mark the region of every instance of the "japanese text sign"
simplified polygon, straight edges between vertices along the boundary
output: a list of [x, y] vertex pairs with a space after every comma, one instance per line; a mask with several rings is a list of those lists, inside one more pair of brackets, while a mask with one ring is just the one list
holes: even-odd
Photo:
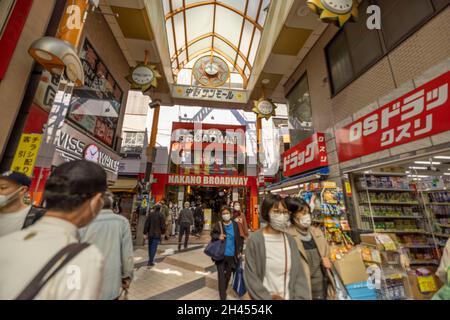
[[11, 168], [12, 171], [20, 172], [25, 174], [30, 177], [32, 176], [34, 167], [37, 157], [42, 140], [42, 135], [38, 134], [23, 134], [21, 137], [20, 142], [15, 155]]
[[450, 130], [450, 104], [448, 99], [450, 76], [450, 71], [431, 81], [398, 99], [363, 117], [351, 124], [336, 131], [336, 136], [339, 158], [343, 162], [377, 152], [421, 139]]
[[247, 103], [247, 95], [246, 91], [225, 89], [212, 88], [208, 88], [192, 86], [175, 85], [173, 88], [173, 96], [174, 98], [203, 100], [225, 102], [238, 103]]
[[283, 155], [283, 175], [286, 177], [297, 175], [303, 173], [322, 167], [328, 166], [328, 157], [326, 148], [325, 135], [322, 133], [316, 133], [296, 146], [287, 151]]

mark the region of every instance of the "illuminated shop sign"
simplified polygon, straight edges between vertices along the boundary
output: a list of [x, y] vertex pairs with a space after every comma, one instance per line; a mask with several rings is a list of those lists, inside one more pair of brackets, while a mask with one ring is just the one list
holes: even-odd
[[248, 186], [249, 182], [249, 177], [238, 177], [216, 176], [194, 175], [168, 175], [168, 185], [180, 185], [203, 186], [222, 186], [243, 187]]
[[339, 158], [343, 162], [408, 143], [450, 130], [450, 103], [448, 98], [450, 78], [450, 71], [414, 90], [398, 99], [391, 102], [375, 111], [336, 131], [336, 136]]

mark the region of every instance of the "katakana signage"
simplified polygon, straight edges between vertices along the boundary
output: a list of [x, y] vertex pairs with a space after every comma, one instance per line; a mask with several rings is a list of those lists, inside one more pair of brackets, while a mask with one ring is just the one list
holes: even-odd
[[450, 131], [450, 109], [449, 94], [450, 72], [448, 72], [398, 99], [391, 102], [375, 111], [336, 131], [336, 136], [339, 159], [343, 162], [415, 141], [437, 134]]
[[20, 172], [30, 177], [32, 176], [34, 167], [42, 140], [42, 134], [22, 134], [11, 168], [12, 171]]
[[245, 91], [228, 89], [208, 88], [192, 86], [174, 85], [172, 90], [172, 94], [174, 98], [203, 100], [236, 103], [247, 103], [247, 94]]
[[286, 177], [297, 175], [319, 168], [328, 166], [328, 158], [325, 139], [325, 135], [322, 133], [316, 133], [289, 150], [283, 154], [283, 175]]

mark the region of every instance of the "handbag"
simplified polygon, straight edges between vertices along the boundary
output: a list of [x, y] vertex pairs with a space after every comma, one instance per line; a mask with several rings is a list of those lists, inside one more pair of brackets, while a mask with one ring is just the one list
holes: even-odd
[[[210, 257], [215, 261], [220, 261], [224, 260], [225, 256], [226, 241], [222, 240], [218, 240], [214, 241], [212, 240], [207, 246], [204, 251], [205, 254]], [[219, 221], [220, 230], [222, 235], [224, 234], [223, 231], [222, 225]]]
[[242, 264], [242, 259], [239, 259], [236, 269], [234, 273], [232, 285], [233, 289], [240, 298], [242, 298], [245, 294], [246, 296], [247, 291], [244, 280]]

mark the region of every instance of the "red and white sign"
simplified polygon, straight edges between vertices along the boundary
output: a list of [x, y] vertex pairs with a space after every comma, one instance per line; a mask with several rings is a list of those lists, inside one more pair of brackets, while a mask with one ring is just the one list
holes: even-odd
[[351, 124], [336, 131], [336, 136], [339, 159], [343, 162], [421, 139], [450, 130], [450, 103], [448, 98], [449, 92], [450, 72], [448, 72], [422, 86]]
[[283, 153], [283, 176], [288, 177], [293, 176], [319, 168], [328, 166], [328, 157], [326, 148], [325, 135], [322, 133], [316, 133], [289, 150]]
[[195, 175], [181, 175], [169, 174], [167, 184], [170, 185], [180, 185], [203, 186], [210, 186], [217, 187], [221, 186], [244, 187], [249, 186], [249, 177], [237, 176], [217, 176]]

